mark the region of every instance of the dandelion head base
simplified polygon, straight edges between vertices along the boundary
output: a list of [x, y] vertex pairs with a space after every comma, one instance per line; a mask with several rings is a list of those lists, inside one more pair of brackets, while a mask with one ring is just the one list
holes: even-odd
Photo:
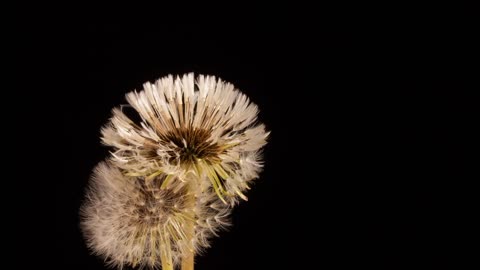
[[172, 144], [172, 150], [169, 151], [170, 158], [170, 162], [188, 165], [195, 163], [198, 159], [207, 160], [214, 162], [220, 162], [219, 156], [222, 152], [222, 148], [216, 143], [209, 141], [212, 132], [201, 129], [192, 129], [182, 128], [180, 129], [176, 129], [166, 133], [162, 142], [168, 144]]

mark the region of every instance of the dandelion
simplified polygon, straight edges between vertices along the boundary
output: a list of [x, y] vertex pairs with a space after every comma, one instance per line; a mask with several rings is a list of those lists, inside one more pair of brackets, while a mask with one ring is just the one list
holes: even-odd
[[[263, 124], [255, 125], [258, 109], [244, 94], [234, 89], [233, 85], [217, 80], [213, 77], [200, 75], [195, 82], [192, 73], [174, 80], [172, 76], [162, 78], [154, 84], [146, 83], [143, 91], [127, 93], [127, 101], [138, 113], [143, 121], [135, 123], [118, 108], [113, 110], [113, 116], [108, 124], [102, 129], [103, 143], [116, 149], [112, 152], [112, 161], [120, 168], [135, 176], [144, 176], [148, 178], [163, 173], [176, 178], [181, 182], [196, 181], [205, 177], [209, 179], [217, 195], [224, 201], [228, 199], [233, 202], [237, 195], [244, 199], [243, 191], [248, 188], [249, 181], [256, 178], [261, 168], [259, 149], [265, 145], [268, 134]], [[192, 173], [194, 177], [188, 178]]]
[[[196, 199], [195, 207], [191, 207], [189, 199], [196, 190], [185, 187], [178, 190], [164, 189], [159, 188], [166, 179], [166, 175], [160, 175], [147, 182], [143, 178], [125, 176], [119, 169], [106, 162], [101, 162], [95, 169], [91, 184], [86, 197], [87, 199], [81, 210], [82, 221], [81, 226], [90, 248], [100, 255], [104, 257], [109, 264], [120, 268], [125, 265], [155, 268], [159, 268], [162, 262], [164, 269], [171, 269], [192, 252], [197, 253], [207, 246], [209, 238], [222, 228], [228, 225], [228, 215], [230, 210], [225, 204], [221, 203], [213, 193], [205, 193]], [[190, 235], [186, 224], [194, 224], [195, 230], [194, 235]]]
[[[158, 80], [153, 84], [145, 82], [143, 91], [127, 93], [126, 99], [129, 104], [115, 109], [108, 124], [102, 128], [102, 143], [113, 148], [109, 159], [97, 167], [91, 181], [86, 202], [82, 209], [82, 227], [88, 243], [92, 250], [105, 257], [110, 264], [120, 267], [128, 265], [170, 270], [181, 263], [182, 270], [193, 269], [193, 256], [207, 246], [209, 238], [228, 223], [226, 218], [231, 207], [241, 198], [246, 200], [245, 192], [249, 187], [252, 180], [257, 178], [262, 168], [261, 151], [269, 134], [263, 124], [257, 123], [258, 107], [232, 85], [214, 77], [201, 75], [196, 78], [191, 73], [180, 77], [168, 76]], [[140, 118], [137, 122], [123, 110], [127, 107], [133, 108]]]

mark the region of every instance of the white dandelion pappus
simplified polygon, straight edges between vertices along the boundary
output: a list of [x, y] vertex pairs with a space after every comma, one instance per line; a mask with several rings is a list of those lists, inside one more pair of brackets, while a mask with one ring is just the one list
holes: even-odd
[[249, 182], [257, 177], [262, 167], [260, 150], [265, 145], [268, 135], [263, 124], [257, 124], [258, 107], [232, 85], [214, 77], [199, 75], [195, 81], [193, 73], [175, 78], [170, 76], [159, 79], [153, 84], [145, 82], [143, 91], [127, 93], [127, 101], [138, 113], [142, 121], [137, 124], [118, 108], [114, 109], [110, 122], [102, 130], [102, 139], [103, 143], [114, 148], [111, 161], [130, 176], [140, 176], [149, 179], [161, 174], [167, 175], [166, 186], [176, 185], [181, 186], [190, 182], [207, 181], [220, 199], [225, 203], [234, 204], [238, 197], [245, 199], [244, 191], [249, 188]]
[[[109, 265], [121, 268], [126, 265], [142, 268], [158, 268], [173, 269], [193, 250], [196, 254], [209, 245], [208, 241], [211, 236], [216, 234], [218, 230], [228, 225], [229, 207], [218, 200], [214, 193], [200, 193], [194, 188], [183, 187], [176, 191], [161, 187], [167, 175], [159, 175], [146, 182], [142, 177], [125, 176], [119, 169], [106, 162], [102, 162], [96, 167], [87, 192], [86, 200], [81, 209], [81, 227], [89, 247], [97, 254], [103, 257]], [[185, 227], [189, 223], [195, 224], [193, 235], [189, 235], [189, 230]], [[195, 198], [195, 205], [190, 204], [189, 198]], [[202, 194], [197, 197], [191, 193]]]

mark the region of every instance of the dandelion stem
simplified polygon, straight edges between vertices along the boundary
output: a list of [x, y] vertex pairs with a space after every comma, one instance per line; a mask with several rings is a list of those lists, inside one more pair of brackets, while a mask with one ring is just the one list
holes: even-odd
[[162, 252], [161, 259], [162, 266], [162, 270], [174, 270], [173, 265], [172, 258], [166, 254]]
[[192, 251], [188, 256], [183, 259], [182, 262], [181, 270], [194, 270], [194, 255]]
[[162, 260], [162, 270], [174, 270], [172, 262], [169, 262], [165, 260]]
[[[182, 259], [181, 266], [181, 270], [194, 270], [194, 253], [193, 240], [195, 236], [195, 230], [194, 226], [195, 224], [195, 220], [187, 219], [185, 219], [185, 231], [190, 244], [190, 249], [187, 255]], [[195, 208], [196, 201], [195, 198], [195, 194], [193, 191], [192, 184], [190, 184], [190, 188], [192, 192], [188, 195], [187, 202], [190, 206], [192, 210]]]

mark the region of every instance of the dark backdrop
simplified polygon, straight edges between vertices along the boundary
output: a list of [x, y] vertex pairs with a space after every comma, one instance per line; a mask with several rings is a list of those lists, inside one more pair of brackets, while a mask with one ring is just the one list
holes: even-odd
[[299, 23], [292, 19], [281, 22], [247, 23], [235, 26], [151, 22], [146, 26], [126, 20], [120, 23], [106, 20], [90, 21], [73, 26], [66, 32], [56, 33], [54, 48], [58, 73], [60, 89], [52, 93], [62, 101], [53, 119], [61, 127], [60, 142], [62, 176], [54, 184], [54, 250], [47, 259], [49, 269], [106, 269], [101, 259], [89, 254], [79, 229], [78, 211], [92, 167], [107, 156], [108, 149], [100, 144], [99, 130], [109, 117], [111, 108], [125, 102], [124, 94], [135, 89], [140, 90], [143, 83], [166, 75], [190, 72], [215, 75], [234, 84], [251, 98], [261, 109], [259, 118], [272, 133], [265, 151], [265, 169], [248, 195], [250, 201], [241, 203], [232, 213], [233, 226], [212, 241], [212, 247], [196, 259], [196, 269], [342, 269], [346, 267], [392, 269], [410, 269], [413, 265], [427, 269], [439, 269], [452, 263], [445, 252], [449, 247], [448, 242], [457, 237], [450, 234], [451, 227], [461, 216], [452, 203], [458, 192], [452, 184], [466, 178], [465, 168], [470, 162], [466, 157], [466, 139], [472, 135], [465, 116], [473, 114], [475, 107], [464, 80], [468, 74], [459, 63], [466, 58], [456, 46], [468, 43], [465, 35], [454, 25], [442, 22], [408, 26], [394, 21], [386, 27], [382, 22], [360, 24], [333, 17]]

